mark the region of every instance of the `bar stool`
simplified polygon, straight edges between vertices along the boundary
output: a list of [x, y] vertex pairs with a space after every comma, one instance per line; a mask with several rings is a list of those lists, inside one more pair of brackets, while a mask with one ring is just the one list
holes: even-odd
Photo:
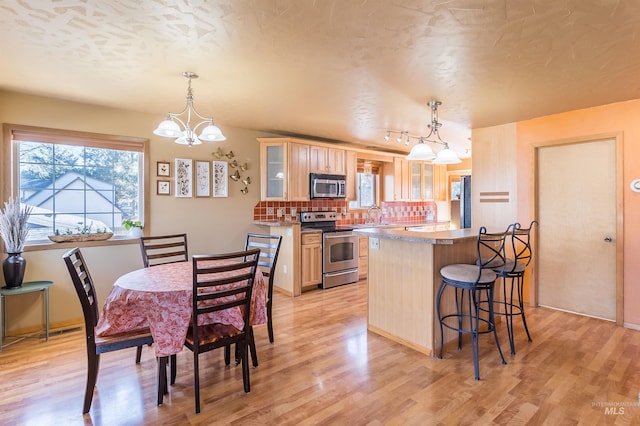
[[[484, 259], [478, 264], [453, 264], [445, 266], [439, 271], [443, 279], [437, 294], [436, 306], [440, 327], [440, 349], [439, 358], [442, 358], [445, 327], [458, 333], [458, 349], [462, 349], [462, 338], [463, 334], [471, 335], [472, 343], [472, 351], [475, 379], [479, 381], [478, 340], [479, 335], [492, 332], [503, 364], [506, 364], [500, 345], [495, 325], [493, 308], [494, 286], [498, 274], [491, 268], [499, 264], [504, 265], [504, 251], [506, 232], [488, 233], [483, 225], [479, 231], [477, 242], [477, 251], [478, 259]], [[441, 311], [441, 305], [443, 293], [448, 287], [455, 291], [455, 312], [443, 315]], [[489, 301], [488, 310], [488, 318], [480, 317], [481, 310], [480, 305], [483, 292]]]
[[505, 252], [507, 254], [504, 267], [493, 268], [499, 278], [502, 278], [503, 288], [503, 295], [502, 300], [495, 301], [494, 314], [504, 316], [512, 355], [515, 355], [515, 349], [513, 327], [513, 316], [520, 316], [529, 342], [532, 342], [526, 321], [523, 297], [523, 285], [526, 268], [532, 260], [531, 231], [534, 225], [539, 224], [534, 219], [531, 223], [528, 228], [522, 228], [520, 223], [516, 223], [511, 226], [512, 231], [509, 236], [510, 244], [506, 244]]

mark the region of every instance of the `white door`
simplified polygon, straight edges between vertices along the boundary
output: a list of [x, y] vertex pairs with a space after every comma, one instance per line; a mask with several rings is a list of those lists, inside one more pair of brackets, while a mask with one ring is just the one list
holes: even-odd
[[610, 320], [616, 320], [616, 158], [615, 139], [603, 140], [538, 148], [538, 209], [539, 229], [538, 300], [540, 305]]

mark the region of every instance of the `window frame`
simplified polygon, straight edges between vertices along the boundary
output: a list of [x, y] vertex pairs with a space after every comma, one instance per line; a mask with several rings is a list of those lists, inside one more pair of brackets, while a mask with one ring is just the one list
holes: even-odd
[[[3, 166], [0, 193], [1, 199], [5, 201], [19, 192], [19, 175], [18, 140], [26, 139], [33, 142], [54, 143], [87, 147], [134, 151], [142, 154], [141, 181], [142, 187], [140, 205], [143, 223], [149, 223], [149, 139], [136, 137], [105, 134], [5, 123], [3, 127], [3, 136], [0, 162]], [[105, 241], [101, 241], [66, 243], [57, 243], [39, 240], [35, 242], [30, 242], [25, 245], [25, 251], [30, 251], [30, 247], [38, 249], [49, 248], [64, 248], [68, 246], [81, 246], [110, 245], [137, 242], [137, 238], [132, 238], [125, 235], [119, 235]], [[13, 137], [18, 134], [18, 139]]]

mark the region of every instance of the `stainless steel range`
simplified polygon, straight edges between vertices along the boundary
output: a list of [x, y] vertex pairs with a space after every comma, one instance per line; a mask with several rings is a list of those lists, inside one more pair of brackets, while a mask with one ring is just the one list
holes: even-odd
[[318, 212], [304, 212], [300, 214], [301, 227], [321, 230], [323, 235], [322, 264], [323, 275], [322, 288], [329, 288], [358, 281], [358, 275], [359, 239], [348, 226], [336, 226], [337, 213], [332, 211], [320, 211]]

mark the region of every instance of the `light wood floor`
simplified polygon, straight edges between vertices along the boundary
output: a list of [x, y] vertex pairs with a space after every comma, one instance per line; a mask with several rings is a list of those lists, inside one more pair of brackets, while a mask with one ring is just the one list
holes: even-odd
[[[141, 365], [135, 365], [133, 349], [103, 355], [96, 393], [89, 415], [81, 415], [87, 362], [82, 331], [54, 335], [49, 342], [30, 339], [5, 348], [0, 354], [0, 425], [129, 425], [152, 424], [175, 425], [194, 424], [283, 425], [312, 424], [341, 425], [452, 424], [640, 424], [640, 333], [603, 321], [540, 308], [527, 310], [533, 343], [527, 343], [522, 328], [517, 324], [516, 357], [509, 356], [505, 329], [499, 330], [508, 364], [502, 366], [490, 335], [481, 336], [481, 381], [474, 381], [469, 344], [461, 351], [449, 349], [442, 360], [431, 358], [366, 331], [366, 282], [322, 291], [313, 291], [294, 299], [279, 294], [275, 296], [275, 343], [269, 345], [265, 326], [255, 328], [260, 367], [251, 369], [251, 393], [243, 393], [240, 367], [224, 366], [222, 352], [216, 351], [201, 355], [202, 413], [194, 415], [192, 353], [185, 350], [178, 355], [178, 378], [162, 406], [155, 406], [156, 364], [152, 348], [145, 348]], [[607, 413], [603, 404], [618, 404]]]

